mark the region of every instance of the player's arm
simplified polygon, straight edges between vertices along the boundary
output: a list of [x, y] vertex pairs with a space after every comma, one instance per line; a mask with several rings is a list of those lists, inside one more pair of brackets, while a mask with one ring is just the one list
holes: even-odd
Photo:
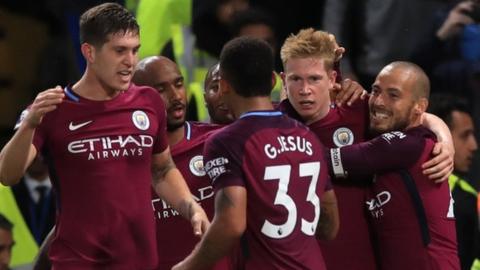
[[34, 133], [34, 129], [30, 128], [23, 124], [16, 132], [12, 138], [4, 147], [0, 153], [0, 182], [4, 185], [10, 186], [18, 183], [21, 178], [24, 174], [26, 170], [33, 160], [37, 152], [32, 143]]
[[15, 133], [8, 143], [5, 145], [0, 153], [0, 182], [5, 185], [12, 185], [17, 183], [24, 174], [26, 170], [33, 160], [37, 152], [36, 148], [32, 145], [35, 130], [41, 122], [42, 118], [49, 112], [55, 110], [58, 104], [62, 102], [64, 95], [63, 91], [59, 86], [45, 91], [38, 94], [24, 119]]
[[55, 226], [49, 233], [43, 242], [35, 259], [33, 265], [33, 270], [50, 270], [51, 268], [51, 262], [49, 259], [48, 255], [48, 251], [53, 240], [55, 228]]
[[200, 269], [209, 269], [216, 262], [228, 254], [233, 247], [240, 239], [246, 228], [246, 189], [241, 186], [229, 186], [218, 190], [216, 194], [215, 201], [215, 215], [211, 225], [199, 244], [195, 248], [190, 255], [181, 262], [172, 268], [173, 270]]
[[209, 225], [208, 218], [202, 208], [194, 199], [183, 177], [180, 172], [176, 167], [170, 153], [169, 146], [167, 149], [160, 153], [152, 156], [152, 176], [154, 189], [160, 198], [164, 200], [183, 216], [191, 222], [195, 235], [201, 236]]
[[[411, 136], [398, 131], [385, 133], [367, 142], [360, 143], [337, 148], [330, 149], [327, 158], [331, 167], [330, 171], [334, 177], [341, 178], [350, 175], [356, 176], [367, 176], [378, 173], [407, 168], [413, 165], [419, 158], [424, 148], [425, 141], [420, 139], [416, 136]], [[355, 176], [349, 179], [357, 179]]]
[[452, 136], [448, 127], [442, 119], [430, 113], [424, 113], [422, 119], [423, 123], [421, 123], [437, 135], [438, 144], [437, 142], [432, 152], [434, 157], [423, 164], [422, 165], [423, 173], [436, 182], [441, 182], [447, 180], [449, 175], [453, 172], [453, 162], [455, 153]]
[[338, 232], [339, 228], [339, 216], [336, 196], [333, 189], [331, 189], [325, 192], [324, 192], [321, 198], [321, 209], [320, 216], [317, 228], [316, 233], [317, 238], [325, 240], [330, 240], [334, 239]]

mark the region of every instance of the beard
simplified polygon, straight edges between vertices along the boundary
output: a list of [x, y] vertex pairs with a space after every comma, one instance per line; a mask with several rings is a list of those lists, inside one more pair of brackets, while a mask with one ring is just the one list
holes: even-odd
[[177, 129], [182, 127], [185, 123], [185, 119], [180, 120], [176, 121], [174, 121], [167, 119], [167, 131], [170, 132], [175, 131]]
[[208, 113], [210, 117], [210, 122], [213, 123], [221, 125], [227, 125], [233, 122], [234, 120], [232, 115], [230, 114], [217, 114], [215, 110], [212, 106], [207, 106]]
[[[174, 131], [179, 128], [180, 128], [185, 124], [187, 115], [187, 106], [184, 104], [180, 102], [174, 102], [167, 110], [167, 131], [172, 132], [170, 131]], [[181, 108], [184, 110], [183, 117], [179, 118], [174, 117], [175, 110]]]
[[370, 134], [374, 135], [375, 136], [380, 135], [380, 134], [392, 131], [403, 131], [407, 129], [407, 128], [411, 123], [411, 117], [414, 104], [412, 104], [405, 112], [404, 114], [395, 116], [396, 115], [391, 115], [391, 120], [389, 123], [382, 125], [378, 125], [374, 126], [372, 121], [370, 119], [370, 124], [369, 128]]
[[370, 124], [370, 126], [369, 130], [371, 135], [376, 136], [381, 135], [381, 134], [393, 131], [403, 131], [409, 126], [409, 122], [408, 118], [401, 118], [403, 119], [398, 119], [394, 121], [394, 123], [389, 125], [384, 128], [376, 126], [372, 126], [372, 124]]

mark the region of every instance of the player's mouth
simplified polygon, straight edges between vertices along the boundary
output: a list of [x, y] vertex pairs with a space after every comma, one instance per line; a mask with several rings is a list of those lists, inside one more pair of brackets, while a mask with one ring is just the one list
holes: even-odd
[[314, 101], [308, 100], [303, 100], [297, 103], [301, 106], [299, 107], [304, 110], [308, 110], [312, 108], [314, 104]]
[[226, 105], [222, 104], [218, 106], [217, 105], [217, 110], [222, 112], [224, 113], [228, 113], [229, 111], [228, 107]]
[[117, 73], [120, 77], [123, 82], [130, 82], [132, 75], [132, 71], [130, 70], [125, 70], [123, 71], [117, 72]]
[[390, 117], [391, 117], [391, 113], [390, 113], [386, 111], [379, 110], [373, 109], [370, 114], [370, 116], [371, 120], [378, 121], [386, 120], [387, 119]]
[[178, 103], [171, 106], [168, 111], [170, 115], [171, 115], [175, 118], [182, 118], [185, 114], [185, 110], [186, 106], [184, 104]]

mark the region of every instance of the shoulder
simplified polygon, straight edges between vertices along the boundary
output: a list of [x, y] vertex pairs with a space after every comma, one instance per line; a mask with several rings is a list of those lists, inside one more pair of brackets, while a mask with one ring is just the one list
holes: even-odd
[[281, 103], [275, 104], [275, 109], [276, 109], [280, 111], [292, 118], [298, 121], [302, 121], [302, 118], [294, 108], [288, 99], [285, 99], [280, 102]]
[[153, 88], [149, 86], [144, 86], [136, 85], [133, 83], [131, 83], [131, 84], [127, 91], [136, 91], [140, 93], [155, 92], [157, 91]]
[[422, 136], [423, 130], [418, 130], [418, 128], [414, 128], [406, 131], [393, 131], [382, 134], [376, 139], [386, 144], [391, 148], [396, 150], [400, 153], [406, 154], [411, 153], [417, 153], [425, 147], [426, 141], [424, 136]]
[[151, 105], [159, 109], [165, 110], [164, 109], [164, 103], [161, 97], [155, 89], [148, 86], [138, 86], [132, 83], [129, 88], [126, 92], [125, 94], [129, 96], [129, 98], [136, 100], [140, 99], [142, 103]]
[[222, 125], [214, 124], [201, 122], [195, 121], [187, 121], [186, 124], [187, 125], [192, 129], [192, 132], [196, 132], [201, 134], [210, 132], [211, 131], [215, 131], [219, 129], [225, 127]]
[[432, 140], [436, 141], [436, 135], [429, 129], [424, 126], [420, 125], [420, 126], [410, 129], [406, 132], [409, 136], [420, 138], [422, 138], [426, 140]]
[[185, 124], [185, 136], [187, 140], [204, 141], [210, 136], [215, 133], [219, 130], [225, 126], [223, 126], [214, 124], [192, 121], [186, 121]]
[[231, 130], [231, 126], [226, 126], [220, 129], [214, 130], [213, 131], [210, 135], [206, 141], [207, 141], [207, 145], [209, 143], [221, 142], [227, 139], [231, 133], [230, 128]]
[[126, 92], [128, 94], [134, 96], [146, 96], [151, 97], [155, 96], [155, 99], [158, 98], [162, 99], [161, 98], [160, 96], [154, 88], [147, 86], [138, 86], [132, 83]]
[[228, 149], [237, 148], [237, 146], [243, 144], [243, 143], [248, 135], [244, 134], [243, 136], [241, 132], [238, 131], [242, 129], [238, 122], [238, 121], [226, 126], [220, 126], [216, 129], [207, 132], [206, 136], [205, 149], [209, 149], [211, 147], [218, 149], [219, 148]]
[[436, 137], [434, 133], [425, 127], [423, 126], [418, 126], [409, 129], [405, 131], [393, 131], [386, 133], [382, 134], [380, 137], [387, 142], [391, 144], [400, 144], [406, 146], [419, 147], [425, 145], [426, 141], [436, 141]]

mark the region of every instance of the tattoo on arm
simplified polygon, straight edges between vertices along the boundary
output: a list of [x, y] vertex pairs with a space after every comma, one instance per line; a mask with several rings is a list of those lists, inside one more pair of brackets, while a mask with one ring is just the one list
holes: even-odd
[[153, 184], [155, 185], [157, 184], [164, 179], [165, 175], [172, 169], [176, 167], [171, 156], [170, 156], [167, 161], [157, 165], [152, 166], [152, 176]]

